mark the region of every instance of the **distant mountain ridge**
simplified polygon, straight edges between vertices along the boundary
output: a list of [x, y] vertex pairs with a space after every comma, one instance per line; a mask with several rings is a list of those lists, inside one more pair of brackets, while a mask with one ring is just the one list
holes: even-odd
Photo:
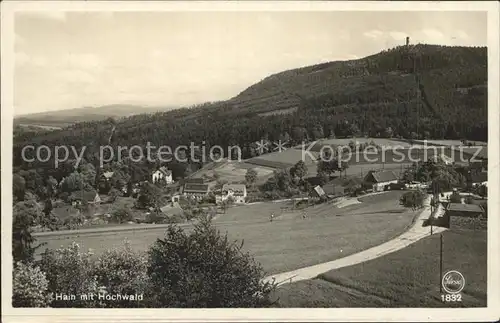
[[87, 107], [81, 108], [60, 110], [37, 113], [16, 116], [14, 119], [14, 124], [58, 126], [64, 126], [80, 122], [95, 121], [100, 121], [111, 117], [114, 118], [118, 118], [127, 117], [139, 114], [143, 114], [168, 111], [169, 110], [175, 109], [175, 107], [145, 107], [137, 105], [119, 104], [114, 104], [97, 107]]

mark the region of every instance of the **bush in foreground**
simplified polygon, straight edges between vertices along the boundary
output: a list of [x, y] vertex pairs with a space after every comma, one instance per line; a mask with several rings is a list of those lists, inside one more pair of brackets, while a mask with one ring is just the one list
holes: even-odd
[[[100, 255], [94, 264], [94, 273], [97, 278], [99, 287], [106, 293], [126, 295], [143, 294], [146, 301], [149, 297], [148, 282], [148, 277], [146, 272], [148, 263], [146, 255], [132, 251], [128, 242], [122, 247], [109, 250]], [[118, 301], [100, 301], [101, 307], [123, 307], [127, 308], [134, 307], [144, 307], [147, 303], [143, 301], [137, 301], [122, 300]]]
[[80, 295], [92, 293], [98, 294], [98, 284], [97, 279], [93, 273], [93, 263], [90, 252], [81, 252], [79, 245], [74, 242], [70, 247], [53, 250], [46, 250], [42, 255], [41, 268], [45, 273], [48, 280], [48, 291], [56, 296], [58, 294], [73, 295], [77, 296], [75, 300], [60, 300], [54, 299], [50, 305], [52, 307], [97, 307], [97, 302], [79, 299]]
[[27, 264], [19, 262], [14, 266], [13, 273], [13, 294], [12, 303], [13, 307], [47, 307], [50, 301], [50, 296], [48, 293], [48, 282], [46, 278], [45, 273], [41, 271], [39, 267], [36, 267], [31, 264]]
[[[167, 230], [165, 239], [158, 239], [150, 249], [149, 254], [134, 252], [126, 241], [124, 247], [109, 250], [97, 257], [88, 252], [81, 251], [79, 245], [75, 243], [68, 247], [55, 250], [46, 250], [42, 257], [39, 268], [24, 264], [18, 265], [15, 274], [13, 305], [17, 306], [36, 307], [83, 307], [90, 308], [103, 307], [114, 308], [153, 307], [266, 307], [274, 305], [269, 296], [275, 288], [274, 284], [261, 282], [265, 273], [249, 254], [242, 252], [243, 243], [229, 242], [227, 235], [223, 236], [211, 225], [210, 219], [203, 219], [189, 234], [173, 224]], [[119, 295], [134, 295], [139, 297], [132, 299], [101, 299], [97, 296], [102, 294]], [[56, 298], [62, 295], [74, 295], [74, 299]], [[81, 298], [82, 295], [93, 295], [94, 297]]]
[[194, 226], [194, 230], [188, 234], [181, 228], [173, 226], [168, 228], [165, 239], [158, 239], [150, 250], [150, 262], [148, 270], [152, 288], [151, 293], [154, 297], [152, 307], [205, 307], [209, 308], [224, 307], [267, 307], [273, 304], [270, 298], [270, 294], [274, 289], [275, 285], [260, 282], [265, 277], [261, 266], [257, 264], [249, 254], [241, 252], [243, 244], [238, 244], [229, 241], [227, 235], [222, 236], [211, 224], [210, 220], [205, 220]]

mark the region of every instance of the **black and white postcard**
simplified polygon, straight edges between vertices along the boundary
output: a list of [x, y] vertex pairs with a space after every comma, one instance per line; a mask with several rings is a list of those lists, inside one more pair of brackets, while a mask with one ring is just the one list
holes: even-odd
[[278, 321], [478, 321], [499, 319], [499, 102], [499, 6], [497, 2], [217, 1], [109, 1], [2, 2], [2, 110], [2, 322], [110, 321]]

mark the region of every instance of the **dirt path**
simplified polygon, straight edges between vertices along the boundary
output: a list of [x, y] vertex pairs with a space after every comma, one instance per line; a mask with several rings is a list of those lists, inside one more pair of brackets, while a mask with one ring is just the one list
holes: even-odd
[[[274, 281], [278, 283], [278, 286], [283, 284], [305, 280], [312, 279], [319, 275], [332, 270], [354, 265], [383, 256], [390, 253], [400, 250], [407, 246], [416, 242], [421, 239], [430, 235], [430, 227], [423, 227], [423, 222], [429, 218], [430, 214], [430, 198], [427, 198], [424, 209], [418, 216], [414, 222], [406, 232], [395, 238], [382, 244], [349, 256], [332, 261], [287, 272], [272, 275], [265, 278], [264, 281]], [[447, 229], [439, 227], [434, 227], [433, 233], [438, 233]]]

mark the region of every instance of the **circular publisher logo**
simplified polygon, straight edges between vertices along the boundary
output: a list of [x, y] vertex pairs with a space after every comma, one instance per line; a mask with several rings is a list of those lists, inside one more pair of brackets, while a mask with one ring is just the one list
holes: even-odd
[[456, 294], [460, 293], [463, 289], [465, 285], [465, 279], [463, 275], [459, 272], [455, 270], [452, 270], [445, 273], [442, 280], [442, 286], [445, 291], [449, 294]]

